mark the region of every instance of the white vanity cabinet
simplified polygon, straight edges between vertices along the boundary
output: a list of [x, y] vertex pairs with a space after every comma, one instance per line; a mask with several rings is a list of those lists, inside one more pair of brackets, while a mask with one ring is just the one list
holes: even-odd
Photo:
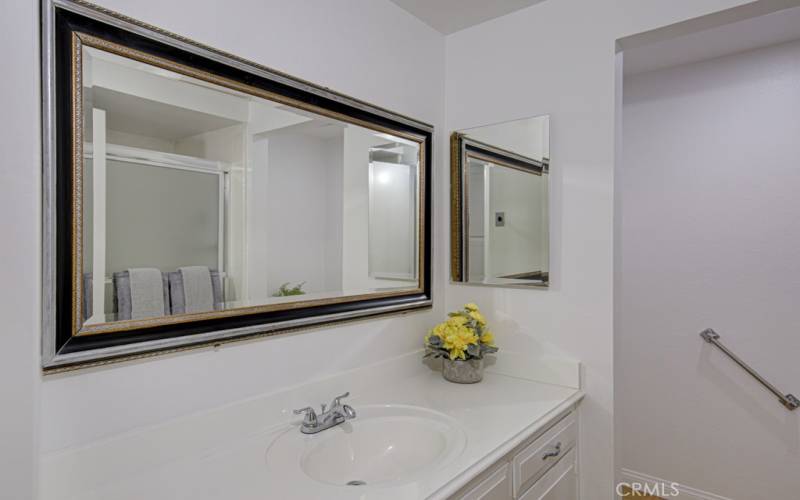
[[503, 463], [501, 466], [489, 474], [488, 477], [481, 476], [477, 483], [474, 482], [469, 485], [466, 492], [455, 495], [453, 498], [460, 500], [507, 500], [513, 498], [511, 476], [511, 469], [509, 463]]
[[572, 410], [558, 416], [543, 430], [530, 437], [494, 464], [454, 495], [450, 500], [578, 500], [577, 438], [578, 430], [576, 411]]
[[577, 470], [576, 455], [575, 450], [571, 450], [558, 462], [539, 480], [521, 495], [517, 497], [520, 500], [578, 500]]

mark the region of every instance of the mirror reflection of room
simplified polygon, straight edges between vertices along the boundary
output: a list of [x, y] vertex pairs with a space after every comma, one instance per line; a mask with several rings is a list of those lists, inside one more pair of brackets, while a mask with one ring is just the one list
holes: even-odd
[[531, 118], [463, 130], [458, 133], [462, 140], [461, 153], [462, 182], [464, 186], [463, 243], [464, 266], [463, 275], [467, 282], [498, 285], [537, 284], [546, 285], [549, 281], [548, 195], [549, 173], [549, 116]]
[[83, 184], [83, 314], [86, 324], [91, 324], [311, 300], [418, 287], [419, 237], [418, 209], [420, 143], [303, 110], [90, 47], [82, 47], [84, 145]]

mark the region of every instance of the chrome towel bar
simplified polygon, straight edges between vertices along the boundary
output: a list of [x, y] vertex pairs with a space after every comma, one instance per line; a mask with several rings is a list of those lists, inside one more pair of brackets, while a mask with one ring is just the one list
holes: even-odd
[[792, 394], [784, 394], [766, 380], [758, 373], [735, 354], [727, 348], [719, 341], [720, 337], [714, 330], [709, 328], [702, 331], [700, 335], [705, 341], [714, 345], [724, 352], [730, 358], [740, 366], [777, 397], [783, 406], [790, 410], [794, 410], [800, 407], [800, 400]]

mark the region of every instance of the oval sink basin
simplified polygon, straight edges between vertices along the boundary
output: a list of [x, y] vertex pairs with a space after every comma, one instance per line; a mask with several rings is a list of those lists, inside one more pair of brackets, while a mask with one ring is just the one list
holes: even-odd
[[465, 435], [456, 422], [446, 415], [420, 407], [393, 405], [357, 407], [358, 417], [314, 435], [302, 435], [296, 425], [275, 439], [267, 452], [267, 462], [271, 469], [283, 475], [299, 471], [304, 475], [319, 482], [341, 486], [364, 486], [398, 484], [415, 481], [445, 465], [462, 451], [465, 444]]

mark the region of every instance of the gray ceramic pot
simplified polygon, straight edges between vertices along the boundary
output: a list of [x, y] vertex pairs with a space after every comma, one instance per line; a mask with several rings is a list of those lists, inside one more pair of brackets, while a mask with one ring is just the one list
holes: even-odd
[[481, 381], [483, 377], [483, 359], [455, 360], [451, 360], [446, 357], [443, 360], [443, 375], [446, 380], [456, 383], [467, 384], [476, 383]]

